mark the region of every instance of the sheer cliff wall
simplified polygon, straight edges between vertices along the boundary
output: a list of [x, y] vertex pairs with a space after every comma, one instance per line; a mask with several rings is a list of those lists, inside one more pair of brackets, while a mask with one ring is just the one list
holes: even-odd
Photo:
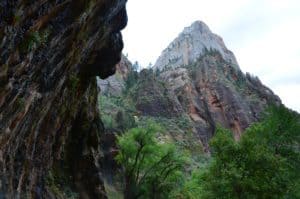
[[115, 73], [115, 65], [120, 61], [123, 44], [120, 30], [126, 26], [127, 18], [125, 6], [127, 0], [40, 0], [36, 1], [18, 0], [0, 0], [0, 198], [64, 198], [76, 196], [82, 198], [106, 198], [101, 175], [101, 164], [100, 135], [103, 130], [97, 107], [97, 99], [98, 91], [96, 81], [96, 75], [105, 78]]

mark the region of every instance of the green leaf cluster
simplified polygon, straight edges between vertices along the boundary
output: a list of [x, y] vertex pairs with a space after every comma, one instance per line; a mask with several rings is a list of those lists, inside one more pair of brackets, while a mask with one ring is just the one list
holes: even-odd
[[118, 144], [120, 151], [116, 158], [119, 163], [124, 167], [124, 183], [125, 181], [124, 196], [125, 199], [144, 198], [169, 198], [171, 191], [179, 186], [182, 181], [184, 165], [185, 165], [187, 156], [176, 150], [175, 146], [164, 142], [165, 141], [157, 139], [157, 133], [163, 131], [161, 127], [152, 122], [149, 122], [146, 127], [133, 128], [121, 136], [118, 137]]
[[210, 143], [212, 157], [208, 160], [197, 160], [198, 167], [193, 166], [190, 155], [182, 152], [172, 144], [167, 143], [159, 136], [164, 134], [164, 130], [153, 122], [141, 123], [139, 127], [132, 129], [117, 138], [120, 152], [117, 156], [117, 160], [124, 168], [124, 199], [135, 198], [146, 198], [203, 199], [233, 199], [274, 198], [291, 199], [300, 198], [300, 115], [282, 106], [271, 106], [265, 114], [262, 121], [253, 125], [246, 130], [237, 142], [233, 137], [233, 133], [229, 130], [218, 127], [216, 134]]
[[263, 121], [248, 128], [241, 138], [237, 143], [234, 139], [231, 132], [222, 128], [218, 128], [216, 136], [211, 140], [212, 154], [213, 160], [207, 171], [201, 175], [202, 181], [203, 192], [200, 198], [250, 198], [300, 198], [299, 191], [300, 179], [299, 175], [300, 161], [300, 152], [299, 148], [300, 140], [300, 124], [299, 115], [289, 110], [282, 106], [279, 107], [275, 106], [268, 110]]

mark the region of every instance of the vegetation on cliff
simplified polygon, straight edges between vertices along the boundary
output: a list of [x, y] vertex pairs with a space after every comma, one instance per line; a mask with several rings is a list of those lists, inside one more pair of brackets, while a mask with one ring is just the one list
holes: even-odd
[[[162, 195], [156, 195], [156, 198], [200, 199], [205, 198], [298, 198], [299, 178], [296, 169], [300, 167], [299, 160], [299, 116], [278, 103], [277, 97], [270, 92], [263, 91], [266, 87], [262, 85], [258, 79], [251, 76], [229, 66], [224, 63], [217, 52], [209, 52], [192, 65], [174, 70], [156, 71], [149, 69], [138, 72], [134, 69], [130, 70], [124, 82], [124, 90], [118, 95], [112, 95], [108, 92], [99, 96], [100, 105], [104, 118], [103, 122], [108, 131], [119, 134], [119, 143], [120, 155], [126, 150], [140, 145], [133, 138], [144, 137], [144, 133], [154, 129], [146, 122], [150, 119], [163, 128], [154, 133], [149, 134], [153, 145], [162, 144], [173, 145], [187, 160], [184, 165], [178, 172], [183, 174], [176, 182], [171, 189], [163, 189]], [[140, 175], [133, 174], [129, 175], [126, 169], [126, 164], [118, 159], [123, 171], [119, 173], [123, 185], [119, 192], [125, 192], [126, 198], [129, 187], [141, 198], [153, 198], [151, 194], [153, 190], [144, 182], [139, 184], [126, 179], [126, 175], [134, 177], [138, 182]], [[213, 138], [209, 141], [209, 148], [202, 143], [201, 132], [208, 133], [206, 128], [208, 124], [216, 127], [211, 129]], [[123, 161], [128, 161], [135, 158], [137, 150], [126, 155], [129, 155]], [[265, 113], [260, 112], [273, 102], [276, 104]], [[216, 71], [211, 71], [207, 62], [218, 67]], [[195, 89], [189, 82], [200, 82]], [[149, 173], [149, 178], [155, 178], [156, 173]], [[208, 78], [204, 85], [199, 80]], [[146, 153], [144, 160], [152, 156]], [[250, 115], [254, 114], [256, 119], [251, 119]], [[159, 182], [156, 182], [157, 187], [159, 191]], [[233, 98], [229, 93], [233, 93]]]
[[263, 121], [248, 128], [241, 138], [240, 142], [235, 142], [230, 131], [222, 129], [219, 129], [216, 136], [211, 140], [212, 154], [212, 162], [202, 176], [202, 180], [199, 186], [203, 186], [203, 198], [293, 198], [300, 198], [300, 176], [299, 172], [300, 164], [300, 153], [299, 149], [300, 143], [300, 118], [298, 114], [287, 109], [282, 106], [280, 107], [273, 107], [269, 109]]
[[196, 167], [190, 164], [192, 161], [187, 153], [174, 145], [163, 139], [163, 130], [152, 123], [141, 128], [135, 128], [118, 137], [118, 146], [121, 148], [117, 159], [124, 169], [124, 188], [125, 198], [185, 198], [194, 199], [235, 198], [239, 199], [250, 198], [300, 198], [300, 175], [298, 171], [300, 167], [300, 118], [298, 114], [282, 106], [279, 107], [275, 106], [268, 109], [262, 122], [254, 124], [242, 135], [240, 141], [235, 141], [233, 137], [233, 133], [229, 130], [218, 127], [217, 132], [215, 136], [210, 143], [212, 154], [209, 163], [204, 164], [200, 160]]

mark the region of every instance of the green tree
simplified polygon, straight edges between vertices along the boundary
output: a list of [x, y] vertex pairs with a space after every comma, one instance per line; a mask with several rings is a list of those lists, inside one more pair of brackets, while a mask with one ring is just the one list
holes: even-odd
[[124, 131], [132, 128], [136, 126], [134, 118], [132, 115], [122, 110], [121, 110], [117, 112], [116, 116], [117, 130], [118, 128], [121, 132], [125, 132]]
[[124, 93], [126, 94], [128, 90], [134, 86], [137, 82], [139, 77], [139, 72], [137, 71], [139, 71], [141, 67], [137, 61], [135, 61], [133, 65], [129, 68], [129, 71], [127, 76], [125, 80], [125, 86]]
[[132, 70], [137, 72], [138, 71], [139, 71], [141, 67], [139, 63], [137, 62], [139, 61], [135, 61], [133, 65], [132, 66]]
[[134, 128], [130, 130], [118, 138], [118, 144], [120, 151], [116, 158], [119, 163], [124, 167], [124, 178], [125, 182], [124, 195], [124, 199], [151, 198], [168, 198], [172, 190], [179, 186], [181, 181], [183, 168], [186, 161], [183, 154], [177, 151], [174, 145], [158, 141], [156, 137], [157, 133], [162, 131], [162, 128], [151, 122], [146, 125], [146, 127]]
[[288, 181], [286, 191], [285, 198], [300, 198], [300, 174], [299, 170], [300, 166], [300, 116], [298, 113], [288, 109], [283, 106], [271, 106], [265, 114], [264, 120], [259, 124], [253, 126], [250, 130], [255, 132], [249, 133], [249, 137], [252, 134], [263, 144], [267, 145], [268, 147], [276, 157], [283, 159], [284, 167], [284, 174]]
[[178, 190], [174, 190], [170, 198], [179, 199], [199, 199], [201, 195], [203, 192], [203, 188], [201, 185], [203, 184], [202, 180], [203, 180], [202, 176], [203, 170], [201, 169], [194, 169], [196, 170], [192, 171], [192, 175], [190, 176], [186, 174], [184, 180], [183, 178], [183, 183], [181, 187], [180, 186]]
[[282, 106], [278, 107], [274, 106], [268, 110], [263, 121], [248, 128], [241, 138], [240, 142], [235, 142], [230, 131], [218, 128], [216, 136], [211, 140], [211, 144], [213, 160], [207, 171], [201, 177], [202, 186], [204, 191], [201, 198], [241, 198], [245, 199], [249, 198], [300, 198], [299, 191], [299, 167], [300, 169], [299, 158], [300, 153], [299, 146], [300, 142], [299, 138], [300, 134], [300, 130], [299, 115], [289, 110]]

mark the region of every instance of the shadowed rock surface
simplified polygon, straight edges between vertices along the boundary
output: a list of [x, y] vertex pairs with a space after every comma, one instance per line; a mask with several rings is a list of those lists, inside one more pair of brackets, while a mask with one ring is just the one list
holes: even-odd
[[97, 107], [97, 98], [98, 92], [96, 80], [98, 74], [102, 79], [114, 74], [116, 63], [120, 62], [123, 45], [120, 30], [126, 26], [127, 18], [125, 7], [126, 0], [79, 0], [73, 1], [67, 0], [49, 1], [0, 0], [0, 166], [0, 198], [66, 198], [70, 197], [89, 198], [106, 198], [102, 178], [100, 161], [102, 154], [100, 147], [100, 135], [103, 130]]
[[115, 75], [114, 75], [102, 80], [103, 79], [98, 79], [98, 81], [97, 82], [100, 88], [102, 94], [107, 95], [105, 94], [116, 96], [121, 96], [122, 94], [122, 92], [125, 88], [125, 82], [129, 73], [132, 69], [132, 65], [130, 61], [123, 55], [122, 56], [121, 61], [116, 66], [116, 71]]

